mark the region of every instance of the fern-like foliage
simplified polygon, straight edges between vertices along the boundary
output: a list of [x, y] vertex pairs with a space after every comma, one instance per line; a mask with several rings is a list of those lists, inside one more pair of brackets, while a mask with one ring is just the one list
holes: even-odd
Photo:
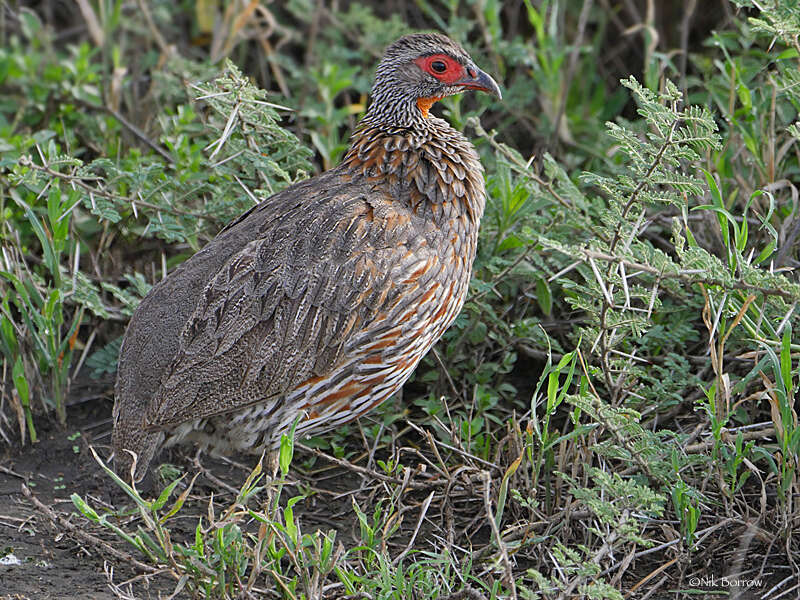
[[752, 0], [730, 0], [739, 7], [756, 8], [761, 11], [760, 17], [753, 17], [748, 20], [754, 27], [756, 31], [782, 38], [788, 42], [797, 44], [797, 37], [800, 33], [800, 12], [797, 2], [782, 0], [760, 0], [756, 2]]
[[42, 150], [38, 157], [22, 156], [14, 170], [15, 183], [36, 192], [55, 182], [62, 182], [79, 192], [81, 205], [101, 222], [118, 223], [122, 220], [139, 235], [160, 237], [171, 242], [187, 242], [198, 248], [197, 235], [211, 231], [240, 214], [258, 200], [305, 176], [311, 169], [309, 161], [310, 152], [294, 136], [280, 125], [280, 110], [289, 110], [267, 100], [267, 92], [256, 87], [231, 63], [227, 62], [221, 75], [211, 81], [189, 85], [190, 103], [179, 106], [174, 117], [163, 119], [162, 141], [168, 150], [144, 155], [136, 148], [123, 158], [100, 157], [88, 162], [60, 154], [54, 143]]
[[[683, 107], [680, 92], [670, 81], [666, 82], [664, 92], [655, 94], [631, 78], [621, 83], [632, 91], [643, 120], [639, 130], [614, 123], [608, 123], [608, 133], [616, 143], [621, 165], [617, 174], [583, 173], [583, 181], [599, 190], [603, 199], [586, 200], [597, 212], [594, 238], [571, 243], [545, 236], [539, 239], [545, 247], [578, 260], [581, 279], [566, 278], [563, 283], [568, 293], [568, 303], [588, 316], [583, 332], [591, 353], [599, 357], [609, 400], [613, 405], [623, 401], [628, 392], [636, 393], [637, 370], [643, 365], [636, 360], [637, 350], [635, 340], [640, 340], [652, 326], [652, 314], [662, 309], [661, 285], [675, 294], [683, 271], [675, 260], [643, 238], [648, 210], [673, 207], [683, 211], [688, 198], [702, 195], [704, 180], [697, 167], [704, 153], [720, 148], [715, 122], [706, 108]], [[574, 194], [573, 188], [559, 184]]]

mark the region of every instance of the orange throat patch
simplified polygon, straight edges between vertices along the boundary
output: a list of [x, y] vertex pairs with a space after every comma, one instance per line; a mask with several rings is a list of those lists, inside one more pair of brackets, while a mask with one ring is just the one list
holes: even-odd
[[434, 103], [442, 99], [444, 97], [420, 97], [422, 98], [417, 98], [416, 102], [418, 107], [422, 113], [423, 117], [427, 118], [430, 109]]

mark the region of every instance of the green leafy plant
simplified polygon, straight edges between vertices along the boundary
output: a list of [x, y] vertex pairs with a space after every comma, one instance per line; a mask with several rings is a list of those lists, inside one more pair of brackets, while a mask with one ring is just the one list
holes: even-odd
[[[6, 364], [12, 365], [23, 439], [26, 430], [36, 440], [32, 400], [46, 387], [45, 406], [52, 405], [62, 425], [66, 420], [65, 397], [68, 392], [74, 347], [81, 347], [80, 328], [87, 310], [102, 319], [110, 319], [113, 310], [129, 315], [149, 286], [139, 274], [127, 274], [128, 287], [122, 288], [109, 281], [95, 282], [81, 270], [79, 235], [96, 236], [97, 227], [128, 226], [142, 236], [158, 236], [170, 242], [186, 242], [198, 248], [198, 233], [213, 223], [222, 223], [236, 216], [257, 201], [255, 194], [268, 195], [306, 173], [309, 152], [289, 133], [278, 126], [276, 107], [232, 65], [213, 82], [193, 84], [193, 102], [204, 102], [209, 112], [201, 126], [191, 103], [179, 107], [174, 118], [165, 118], [164, 139], [169, 150], [144, 155], [136, 149], [115, 160], [102, 157], [87, 162], [64, 154], [51, 131], [45, 148], [36, 147], [36, 156], [23, 153], [35, 140], [12, 139], [18, 152], [10, 178], [15, 187], [8, 192], [23, 216], [21, 232], [4, 232], [4, 266], [0, 272], [2, 352]], [[32, 246], [44, 257], [41, 266], [31, 266], [26, 258]], [[74, 88], [67, 86], [66, 90], [47, 90], [64, 96], [60, 102], [76, 101]], [[115, 357], [106, 357], [107, 370], [113, 370]], [[203, 146], [210, 148], [208, 157], [203, 156]], [[114, 300], [123, 304], [119, 310], [113, 307]]]
[[[45, 270], [43, 276], [37, 277], [19, 252], [6, 255], [5, 268], [0, 271], [0, 292], [3, 296], [0, 329], [2, 333], [2, 352], [9, 364], [13, 364], [13, 377], [16, 391], [24, 412], [27, 429], [32, 441], [37, 441], [31, 410], [31, 393], [35, 387], [29, 381], [35, 381], [33, 374], [49, 378], [47, 402], [53, 407], [61, 424], [66, 422], [65, 396], [69, 388], [69, 373], [75, 336], [82, 319], [83, 307], [71, 310], [66, 303], [71, 296], [80, 296], [78, 276], [74, 270], [71, 277], [64, 269], [63, 262], [75, 264], [78, 243], [70, 236], [71, 213], [78, 201], [78, 195], [74, 190], [62, 192], [61, 186], [57, 182], [42, 189], [41, 195], [46, 195], [45, 215], [41, 219], [19, 194], [14, 198], [24, 212], [26, 220], [42, 249]], [[32, 202], [38, 199], [30, 192], [26, 198]], [[30, 353], [25, 352], [26, 342], [32, 345]], [[23, 440], [25, 428], [21, 428]], [[50, 152], [55, 152], [51, 143]]]

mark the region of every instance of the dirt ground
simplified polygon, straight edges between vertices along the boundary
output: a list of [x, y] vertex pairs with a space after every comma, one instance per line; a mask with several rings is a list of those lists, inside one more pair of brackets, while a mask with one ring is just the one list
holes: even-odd
[[55, 530], [48, 520], [21, 492], [24, 484], [39, 501], [68, 518], [74, 510], [69, 494], [78, 493], [84, 497], [109, 498], [108, 483], [102, 478], [100, 468], [90, 457], [87, 445], [97, 436], [106, 433], [110, 427], [110, 402], [98, 398], [70, 412], [70, 421], [66, 430], [40, 418], [39, 442], [31, 446], [5, 448], [0, 461], [0, 547], [3, 557], [0, 567], [0, 590], [9, 598], [35, 598], [72, 599], [85, 598], [110, 599], [114, 598], [107, 585], [102, 557], [89, 553], [72, 539]]
[[[110, 436], [112, 402], [109, 394], [103, 393], [68, 409], [69, 420], [66, 430], [42, 418], [38, 422], [39, 441], [33, 445], [0, 448], [0, 600], [86, 600], [111, 600], [121, 597], [112, 591], [111, 586], [131, 592], [136, 599], [169, 597], [176, 583], [169, 575], [157, 576], [146, 582], [127, 562], [79, 541], [62, 526], [54, 526], [45, 511], [103, 540], [113, 547], [139, 558], [123, 541], [96, 527], [89, 528], [85, 519], [76, 512], [69, 495], [77, 493], [95, 507], [123, 506], [126, 499], [96, 463], [89, 449], [90, 443], [102, 457], [107, 455]], [[314, 484], [325, 488], [325, 500], [313, 496], [304, 503], [303, 528], [337, 528], [337, 538], [348, 544], [353, 535], [349, 491], [359, 489], [359, 477], [340, 472], [314, 478]], [[225, 483], [237, 487], [255, 463], [253, 457], [239, 457], [238, 463], [202, 457], [202, 471], [191, 494], [198, 516], [211, 494], [223, 504], [232, 500], [233, 494], [222, 487]], [[192, 473], [198, 470], [189, 449], [179, 449], [161, 454], [162, 461], [167, 460]], [[187, 518], [185, 535], [192, 535], [197, 519]], [[22, 493], [26, 486], [32, 498]]]

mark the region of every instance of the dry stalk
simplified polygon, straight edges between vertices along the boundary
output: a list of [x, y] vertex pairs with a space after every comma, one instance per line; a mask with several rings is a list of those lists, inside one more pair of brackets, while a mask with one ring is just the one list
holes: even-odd
[[491, 475], [487, 470], [481, 473], [483, 479], [484, 487], [484, 504], [486, 512], [486, 517], [489, 522], [493, 536], [500, 552], [503, 566], [505, 571], [504, 576], [505, 584], [511, 589], [511, 599], [516, 600], [518, 599], [515, 581], [511, 564], [506, 546], [503, 540], [494, 517], [491, 505], [490, 493], [491, 481]]
[[117, 549], [106, 542], [94, 536], [83, 531], [37, 499], [27, 486], [22, 484], [22, 493], [52, 524], [64, 530], [76, 539], [88, 544], [107, 553], [124, 562], [133, 565], [136, 569], [149, 574], [169, 573], [175, 575], [171, 569], [159, 569], [136, 560], [133, 556]]

